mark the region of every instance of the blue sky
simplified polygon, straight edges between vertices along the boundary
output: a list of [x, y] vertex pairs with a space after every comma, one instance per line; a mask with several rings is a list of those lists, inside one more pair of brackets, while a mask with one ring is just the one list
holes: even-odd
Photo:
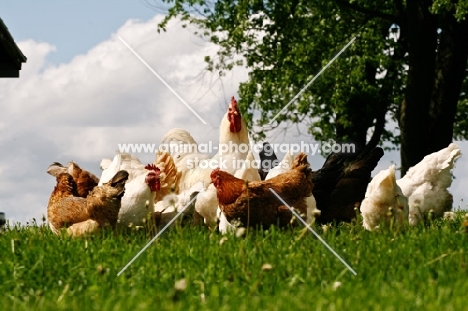
[[[46, 174], [47, 167], [55, 160], [64, 164], [71, 160], [100, 176], [100, 159], [113, 157], [119, 143], [158, 143], [165, 132], [177, 126], [188, 130], [199, 143], [218, 140], [218, 127], [231, 96], [237, 96], [238, 84], [247, 78], [247, 70], [238, 67], [224, 77], [205, 71], [204, 55], [215, 57], [218, 47], [193, 35], [194, 28], [182, 28], [180, 22], [174, 21], [168, 27], [167, 33], [157, 34], [157, 24], [163, 18], [161, 12], [138, 0], [94, 1], [87, 0], [47, 1], [1, 0], [0, 15], [28, 60], [23, 66], [19, 79], [0, 79], [0, 182], [0, 211], [5, 212], [8, 219], [24, 223], [34, 218], [41, 219], [46, 212], [47, 203], [56, 179]], [[118, 37], [123, 39], [198, 113], [209, 124], [203, 125], [125, 46]], [[313, 142], [304, 127], [291, 126], [287, 131], [267, 135], [271, 143]], [[465, 196], [464, 186], [468, 180], [465, 173], [468, 169], [468, 161], [462, 156], [454, 172], [456, 178], [451, 189], [456, 207]], [[398, 152], [391, 152], [384, 155], [374, 173], [387, 168], [392, 163], [400, 164]], [[320, 168], [324, 160], [320, 154], [309, 158], [313, 169]], [[137, 154], [142, 161], [148, 163], [154, 160], [154, 154]], [[468, 144], [462, 143], [462, 151], [468, 151]]]
[[129, 19], [149, 20], [157, 13], [154, 8], [148, 5], [145, 1], [137, 0], [101, 0], [97, 1], [87, 0], [68, 0], [64, 1], [56, 0], [29, 1], [23, 0], [1, 0], [0, 5], [1, 17], [13, 35], [16, 41], [21, 41], [32, 38], [38, 41], [50, 42], [56, 46], [57, 51], [48, 55], [48, 61], [55, 63], [69, 62], [75, 55], [84, 53], [106, 39]]

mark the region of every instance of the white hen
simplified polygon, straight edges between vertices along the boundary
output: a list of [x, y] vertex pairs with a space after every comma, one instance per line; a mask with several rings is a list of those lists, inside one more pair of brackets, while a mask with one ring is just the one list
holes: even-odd
[[191, 216], [193, 219], [193, 213], [194, 209], [190, 206], [194, 205], [192, 200], [195, 196], [204, 191], [203, 184], [200, 182], [188, 189], [177, 195], [175, 194], [170, 194], [166, 196], [161, 200], [155, 203], [154, 208], [154, 213], [160, 213], [160, 217], [159, 228], [165, 225], [174, 217], [176, 217], [179, 212], [183, 212], [183, 216]]
[[125, 185], [125, 193], [121, 200], [121, 207], [119, 212], [119, 216], [117, 224], [119, 227], [140, 226], [144, 224], [147, 218], [149, 212], [153, 212], [154, 206], [155, 192], [160, 189], [160, 171], [155, 165], [143, 165], [137, 157], [126, 153], [118, 153], [111, 162], [104, 160], [100, 163], [107, 163], [108, 165], [103, 171], [98, 185], [108, 182], [108, 177], [117, 172], [124, 169], [129, 173], [129, 178]]
[[361, 203], [360, 209], [363, 217], [363, 225], [366, 230], [372, 230], [379, 227], [380, 224], [391, 225], [403, 225], [407, 222], [408, 216], [408, 200], [403, 194], [396, 182], [395, 171], [395, 165], [391, 165], [388, 169], [380, 171], [371, 181], [368, 185], [365, 197]]
[[279, 175], [291, 169], [294, 159], [292, 151], [288, 151], [280, 162], [275, 167], [271, 168], [265, 178], [265, 180], [270, 179]]
[[139, 175], [144, 172], [145, 167], [137, 157], [128, 153], [117, 153], [112, 160], [105, 158], [101, 160], [100, 166], [102, 170], [101, 177], [99, 181], [99, 186], [103, 184], [108, 182], [119, 170], [126, 170], [129, 174], [129, 181], [133, 179]]
[[444, 212], [452, 210], [453, 198], [448, 189], [451, 185], [452, 181], [451, 170], [453, 169], [455, 161], [461, 156], [461, 151], [458, 145], [451, 143], [448, 147], [434, 153], [428, 155], [416, 165], [410, 168], [404, 177], [398, 180], [397, 183], [401, 188], [404, 195], [408, 197], [409, 203], [409, 221], [410, 225], [415, 225], [420, 221], [431, 211], [434, 217], [442, 217]]
[[187, 130], [179, 128], [174, 128], [165, 133], [161, 141], [160, 149], [170, 152], [178, 171], [182, 174], [181, 178], [185, 179], [187, 174], [191, 172], [191, 169], [197, 166], [201, 161], [208, 160], [211, 156], [207, 153], [199, 152], [199, 148], [198, 144]]

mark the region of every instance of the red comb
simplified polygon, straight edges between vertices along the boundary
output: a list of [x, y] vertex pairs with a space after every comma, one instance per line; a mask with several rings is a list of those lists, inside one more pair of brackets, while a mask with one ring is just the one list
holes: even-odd
[[147, 164], [145, 167], [145, 169], [155, 171], [156, 173], [160, 173], [160, 169], [154, 164]]
[[210, 175], [211, 178], [213, 178], [220, 170], [219, 166], [218, 168], [214, 169]]
[[233, 95], [231, 99], [231, 103], [233, 106], [237, 106], [237, 102], [234, 96]]

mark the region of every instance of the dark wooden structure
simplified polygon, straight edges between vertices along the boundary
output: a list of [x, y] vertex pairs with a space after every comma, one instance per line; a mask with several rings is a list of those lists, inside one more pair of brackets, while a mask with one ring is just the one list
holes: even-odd
[[0, 17], [0, 78], [18, 78], [23, 63], [25, 63], [27, 59], [15, 43], [13, 38], [9, 32], [8, 29]]

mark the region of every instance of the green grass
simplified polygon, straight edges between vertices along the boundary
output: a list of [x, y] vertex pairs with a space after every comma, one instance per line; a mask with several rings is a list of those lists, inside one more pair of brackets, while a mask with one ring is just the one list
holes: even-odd
[[[3, 297], [0, 309], [13, 310], [45, 309], [50, 310], [277, 310], [465, 310], [468, 303], [468, 273], [466, 265], [468, 249], [468, 235], [462, 224], [463, 213], [454, 221], [439, 220], [401, 232], [384, 231], [367, 233], [359, 224], [346, 224], [324, 230], [320, 227], [315, 230], [358, 272], [356, 277], [310, 233], [301, 236], [301, 228], [282, 230], [271, 228], [267, 231], [250, 230], [244, 237], [224, 236], [202, 227], [173, 228], [161, 236], [121, 275], [116, 274], [151, 240], [143, 232], [136, 232], [123, 236], [106, 233], [101, 237], [71, 239], [53, 235], [46, 225], [8, 228], [0, 234], [0, 291]], [[175, 283], [183, 278], [187, 284], [184, 290], [176, 290]], [[339, 287], [334, 286], [335, 282], [342, 283]]]

